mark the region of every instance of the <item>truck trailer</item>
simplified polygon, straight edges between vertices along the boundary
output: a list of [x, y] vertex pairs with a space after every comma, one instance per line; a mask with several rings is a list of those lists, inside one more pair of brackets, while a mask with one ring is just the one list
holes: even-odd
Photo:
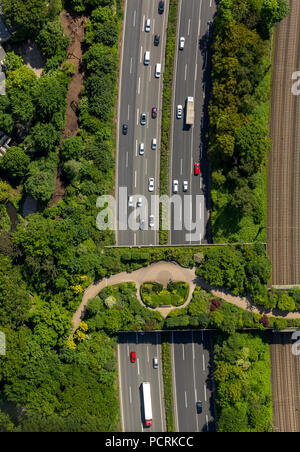
[[152, 413], [151, 394], [150, 383], [146, 382], [145, 382], [143, 383], [142, 384], [143, 402], [144, 408], [144, 416], [145, 426], [149, 427], [150, 426], [152, 425]]
[[186, 119], [185, 121], [187, 126], [190, 126], [194, 125], [194, 98], [192, 97], [187, 97], [186, 102]]

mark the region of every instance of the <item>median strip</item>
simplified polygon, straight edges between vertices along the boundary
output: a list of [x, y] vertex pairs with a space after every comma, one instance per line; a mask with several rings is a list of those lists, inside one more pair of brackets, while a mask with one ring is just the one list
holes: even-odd
[[[176, 42], [178, 11], [179, 0], [170, 0], [167, 31], [165, 57], [163, 88], [162, 117], [161, 142], [160, 161], [160, 195], [167, 195], [169, 191], [169, 167], [170, 145], [172, 109], [172, 95], [173, 89], [174, 63], [176, 47]], [[159, 240], [160, 244], [166, 244], [168, 241], [168, 230], [163, 230], [161, 221], [162, 215], [162, 206], [160, 203], [160, 229]]]

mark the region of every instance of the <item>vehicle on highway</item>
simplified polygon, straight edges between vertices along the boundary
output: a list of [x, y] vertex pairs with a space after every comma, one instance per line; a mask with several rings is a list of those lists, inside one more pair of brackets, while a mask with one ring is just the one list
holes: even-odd
[[154, 38], [154, 45], [157, 46], [159, 45], [160, 41], [160, 35], [158, 34], [156, 34]]
[[142, 197], [139, 197], [137, 201], [137, 207], [142, 207]]
[[150, 215], [149, 218], [149, 225], [151, 228], [154, 227], [154, 215]]
[[182, 50], [184, 49], [185, 42], [185, 38], [184, 37], [180, 37], [179, 44], [179, 49]]
[[149, 178], [149, 182], [148, 187], [149, 192], [153, 192], [154, 190], [154, 178]]
[[194, 98], [192, 97], [187, 97], [186, 102], [186, 115], [185, 122], [187, 126], [190, 126], [194, 124]]
[[145, 125], [146, 123], [146, 113], [142, 113], [141, 116], [140, 121], [141, 125]]
[[122, 131], [123, 135], [127, 135], [128, 129], [128, 125], [127, 124], [123, 124], [122, 129]]
[[153, 367], [154, 369], [158, 369], [158, 359], [159, 358], [155, 357], [153, 359]]
[[150, 63], [150, 51], [146, 51], [144, 54], [144, 63], [145, 65], [149, 65]]
[[130, 354], [130, 359], [131, 363], [135, 363], [136, 361], [136, 353], [135, 351], [131, 351]]
[[158, 62], [155, 66], [155, 78], [160, 78], [161, 72], [161, 64], [159, 63]]
[[156, 150], [157, 148], [157, 142], [156, 138], [153, 138], [152, 141], [151, 146], [152, 150]]
[[188, 181], [183, 181], [183, 191], [186, 192], [188, 191]]
[[200, 171], [200, 165], [199, 163], [195, 163], [194, 166], [194, 173], [195, 175], [199, 175]]
[[145, 228], [145, 221], [143, 218], [140, 222], [140, 230], [144, 230]]
[[177, 193], [178, 191], [178, 180], [173, 180], [173, 193]]
[[128, 207], [133, 207], [133, 196], [129, 196], [128, 199]]
[[145, 27], [145, 32], [150, 32], [151, 24], [151, 22], [149, 18], [146, 20]]
[[143, 402], [144, 412], [144, 422], [146, 427], [148, 427], [152, 425], [152, 411], [151, 394], [150, 383], [146, 382], [143, 382], [142, 385]]
[[183, 108], [182, 105], [177, 105], [177, 114], [176, 112], [177, 119], [181, 119], [182, 117]]
[[144, 143], [140, 143], [139, 148], [139, 154], [142, 155], [144, 154]]
[[158, 108], [154, 107], [152, 109], [152, 117], [154, 120], [157, 116], [157, 109]]
[[158, 10], [159, 14], [163, 14], [164, 10], [164, 0], [161, 0], [159, 3]]
[[201, 401], [197, 401], [196, 404], [197, 414], [203, 413], [202, 412], [202, 403]]

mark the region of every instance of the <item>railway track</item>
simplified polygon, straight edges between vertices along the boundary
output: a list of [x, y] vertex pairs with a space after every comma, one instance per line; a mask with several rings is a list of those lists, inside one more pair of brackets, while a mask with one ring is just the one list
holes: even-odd
[[275, 38], [275, 53], [273, 65], [273, 75], [271, 113], [271, 136], [273, 143], [272, 151], [269, 158], [268, 179], [269, 179], [268, 192], [269, 205], [268, 214], [268, 254], [272, 262], [272, 285], [300, 284], [300, 166], [300, 96], [293, 95], [291, 90], [293, 82], [292, 77], [293, 72], [300, 70], [300, 4], [299, 0], [289, 0], [290, 8], [290, 15], [278, 25]]
[[273, 333], [272, 342], [270, 346], [271, 368], [271, 373], [273, 400], [273, 427], [276, 432], [300, 432], [300, 395], [299, 386], [300, 380], [299, 376], [300, 364], [300, 356], [294, 356], [292, 353], [291, 334], [287, 333]]

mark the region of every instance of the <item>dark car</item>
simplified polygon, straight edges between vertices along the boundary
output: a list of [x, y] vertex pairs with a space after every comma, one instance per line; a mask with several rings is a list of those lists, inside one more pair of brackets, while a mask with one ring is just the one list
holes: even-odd
[[154, 38], [154, 45], [157, 46], [159, 45], [160, 39], [160, 35], [158, 34], [156, 34]]
[[162, 14], [164, 11], [164, 1], [162, 0], [159, 2], [158, 10], [159, 14]]
[[136, 353], [135, 351], [131, 351], [130, 355], [130, 359], [131, 363], [135, 363], [136, 361]]
[[154, 120], [157, 116], [157, 109], [158, 108], [154, 107], [152, 109], [152, 117]]
[[196, 404], [197, 414], [203, 413], [202, 412], [202, 403], [201, 401], [197, 401]]
[[127, 135], [128, 129], [128, 125], [127, 124], [123, 124], [122, 130], [123, 134], [123, 135]]

